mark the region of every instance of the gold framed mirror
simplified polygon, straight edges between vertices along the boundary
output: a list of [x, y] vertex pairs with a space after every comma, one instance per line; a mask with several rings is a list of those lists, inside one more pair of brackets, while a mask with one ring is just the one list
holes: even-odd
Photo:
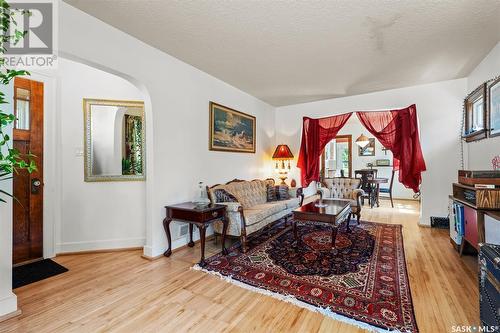
[[130, 101], [95, 99], [85, 98], [83, 102], [84, 122], [84, 181], [89, 182], [122, 181], [145, 181], [145, 134], [144, 101]]

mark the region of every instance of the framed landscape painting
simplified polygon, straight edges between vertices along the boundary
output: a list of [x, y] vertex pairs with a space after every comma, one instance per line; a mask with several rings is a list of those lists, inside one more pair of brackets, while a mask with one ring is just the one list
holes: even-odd
[[238, 152], [255, 153], [256, 141], [256, 118], [252, 116], [210, 101], [209, 112], [210, 110], [210, 123], [209, 150], [221, 151]]
[[489, 104], [489, 121], [490, 137], [496, 136], [500, 135], [500, 76], [490, 84], [488, 88]]

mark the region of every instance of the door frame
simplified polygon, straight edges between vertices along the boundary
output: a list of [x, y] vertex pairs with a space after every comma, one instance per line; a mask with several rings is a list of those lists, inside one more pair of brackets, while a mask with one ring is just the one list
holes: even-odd
[[44, 200], [43, 201], [43, 258], [51, 258], [55, 256], [57, 252], [56, 245], [57, 235], [60, 231], [62, 196], [61, 192], [62, 186], [62, 158], [60, 158], [62, 149], [60, 116], [57, 114], [60, 112], [57, 103], [57, 77], [34, 71], [30, 71], [31, 76], [22, 76], [24, 78], [35, 81], [42, 82], [44, 86], [44, 99], [43, 106], [44, 110], [43, 129], [43, 167], [44, 171], [42, 188]]
[[[353, 135], [350, 134], [346, 135], [337, 135], [334, 139], [340, 138], [343, 139], [347, 139], [348, 143], [349, 153], [348, 166], [349, 164], [349, 175], [345, 178], [351, 178], [353, 173], [352, 166], [352, 154], [353, 156], [352, 147], [352, 136]], [[325, 153], [324, 148], [321, 154], [320, 179], [323, 181], [325, 178]]]

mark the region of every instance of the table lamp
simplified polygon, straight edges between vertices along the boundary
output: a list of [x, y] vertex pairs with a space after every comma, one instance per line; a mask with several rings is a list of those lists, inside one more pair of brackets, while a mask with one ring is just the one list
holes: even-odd
[[289, 171], [291, 167], [290, 162], [294, 157], [288, 145], [284, 144], [279, 144], [276, 148], [272, 157], [273, 160], [276, 160], [275, 169], [278, 174], [281, 181], [281, 185], [286, 185], [285, 180]]

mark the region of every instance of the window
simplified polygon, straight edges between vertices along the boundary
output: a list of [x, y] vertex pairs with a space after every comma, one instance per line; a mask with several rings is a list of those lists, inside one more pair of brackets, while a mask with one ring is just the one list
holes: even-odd
[[484, 129], [484, 100], [485, 99], [481, 98], [473, 102], [472, 109], [472, 131], [476, 131]]
[[465, 126], [463, 136], [467, 142], [481, 139], [486, 137], [485, 125], [486, 119], [486, 84], [484, 84], [479, 87], [466, 98], [464, 107], [465, 109]]
[[16, 120], [14, 126], [15, 129], [24, 130], [30, 130], [30, 91], [25, 89], [20, 88], [16, 88], [15, 93], [15, 112]]
[[321, 179], [336, 177], [351, 177], [352, 171], [352, 135], [339, 135], [327, 144], [321, 157]]

